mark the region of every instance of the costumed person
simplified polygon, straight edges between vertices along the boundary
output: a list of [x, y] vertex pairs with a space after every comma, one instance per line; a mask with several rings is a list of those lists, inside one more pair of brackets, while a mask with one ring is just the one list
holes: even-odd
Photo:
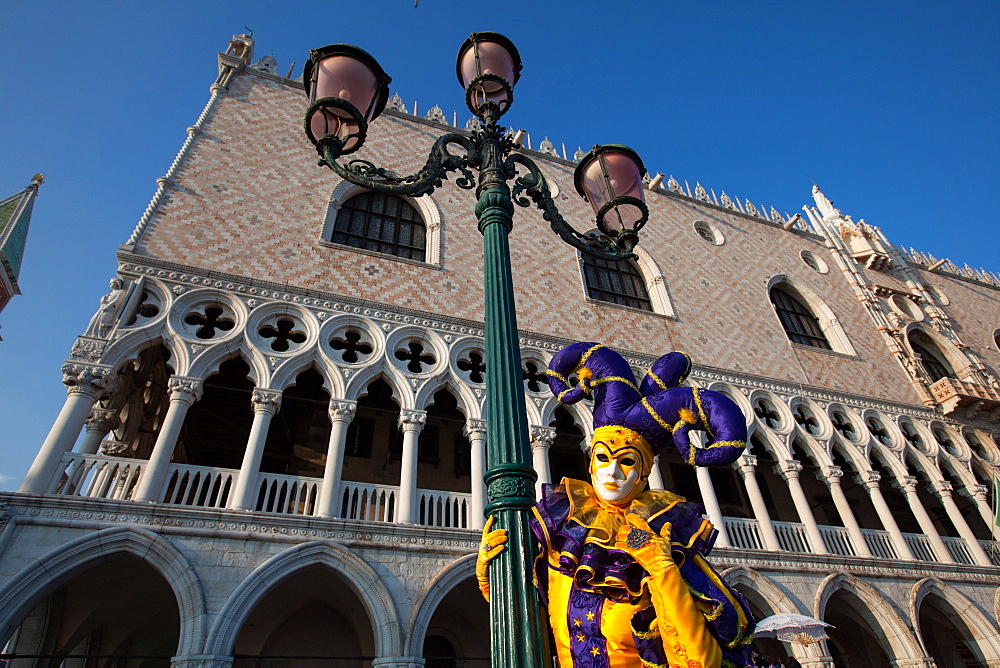
[[[561, 668], [638, 668], [642, 667], [741, 668], [747, 664], [754, 625], [746, 600], [730, 588], [706, 561], [718, 532], [702, 516], [702, 507], [668, 491], [644, 489], [656, 455], [667, 447], [674, 447], [693, 466], [727, 465], [739, 457], [746, 445], [746, 422], [737, 404], [719, 392], [678, 386], [692, 369], [690, 359], [681, 352], [661, 356], [637, 386], [631, 368], [621, 356], [600, 344], [586, 342], [569, 345], [555, 356], [548, 367], [549, 386], [561, 403], [572, 404], [590, 395], [594, 401], [594, 433], [590, 453], [590, 483], [564, 478], [559, 485], [544, 485], [541, 499], [536, 504], [532, 526], [541, 546], [535, 564], [535, 583], [546, 606]], [[505, 548], [506, 531], [492, 529], [492, 517], [486, 524], [476, 572], [484, 597], [489, 598], [488, 563]], [[690, 442], [690, 430], [704, 430], [708, 441], [700, 448]], [[574, 388], [569, 381], [574, 374], [578, 380]]]

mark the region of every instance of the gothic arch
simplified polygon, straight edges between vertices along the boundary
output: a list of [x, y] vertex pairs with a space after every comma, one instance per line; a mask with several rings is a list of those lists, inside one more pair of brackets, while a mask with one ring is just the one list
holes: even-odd
[[177, 375], [186, 375], [185, 371], [190, 363], [190, 358], [186, 349], [173, 337], [165, 335], [165, 328], [161, 323], [148, 328], [131, 331], [110, 344], [101, 356], [101, 363], [113, 366], [118, 372], [125, 365], [134, 360], [147, 348], [158, 345], [162, 345], [170, 351], [170, 365]]
[[906, 326], [903, 339], [907, 350], [911, 357], [915, 354], [910, 336], [915, 332], [919, 332], [931, 341], [945, 358], [950, 366], [952, 371], [956, 378], [961, 379], [969, 377], [971, 370], [970, 361], [950, 340], [932, 328], [917, 321]]
[[770, 278], [767, 285], [768, 303], [771, 304], [770, 297], [772, 289], [779, 286], [783, 286], [791, 290], [804, 301], [818, 321], [825, 336], [833, 351], [853, 356], [858, 356], [838, 318], [831, 308], [814, 291], [783, 273]]
[[180, 621], [180, 633], [176, 655], [181, 656], [199, 653], [205, 631], [206, 619], [206, 607], [202, 586], [193, 568], [183, 554], [163, 537], [144, 529], [132, 527], [112, 527], [82, 536], [52, 550], [25, 568], [0, 589], [0, 645], [4, 644], [37, 602], [77, 575], [100, 563], [110, 561], [117, 554], [132, 555], [150, 566], [167, 581], [177, 600]]
[[568, 411], [583, 432], [585, 438], [589, 441], [593, 435], [593, 414], [591, 409], [587, 406], [585, 401], [581, 401], [574, 404], [564, 404], [558, 401], [555, 397], [551, 397], [543, 406], [540, 412], [540, 426], [548, 426], [555, 418], [555, 412], [557, 408], [561, 407]]
[[366, 390], [370, 383], [378, 379], [385, 381], [391, 387], [393, 399], [399, 404], [401, 410], [417, 408], [414, 399], [414, 393], [406, 379], [393, 365], [383, 362], [370, 365], [359, 370], [348, 382], [342, 398], [353, 401], [357, 401], [366, 394]]
[[676, 317], [676, 312], [671, 299], [667, 285], [665, 275], [654, 259], [645, 248], [637, 245], [633, 251], [637, 257], [635, 261], [638, 268], [645, 280], [647, 292], [651, 302], [653, 312], [672, 317]]
[[250, 368], [249, 376], [257, 388], [269, 387], [271, 375], [269, 367], [260, 352], [249, 348], [244, 342], [235, 345], [224, 343], [211, 347], [191, 363], [189, 371], [186, 375], [204, 380], [218, 371], [220, 366], [225, 362], [238, 356], [244, 360]]
[[738, 566], [727, 569], [721, 573], [723, 578], [730, 586], [741, 585], [755, 592], [761, 596], [775, 613], [788, 613], [803, 614], [802, 610], [791, 599], [783, 589], [773, 580], [753, 569], [745, 566]]
[[342, 396], [344, 389], [341, 374], [335, 365], [314, 351], [307, 355], [292, 358], [284, 362], [274, 373], [269, 384], [269, 389], [283, 391], [294, 385], [296, 377], [303, 372], [313, 368], [323, 377], [323, 388], [333, 397]]
[[855, 576], [844, 572], [830, 574], [819, 586], [814, 599], [812, 616], [818, 619], [824, 619], [827, 605], [835, 592], [843, 590], [854, 595], [864, 604], [864, 609], [856, 610], [868, 623], [872, 631], [880, 641], [884, 641], [883, 649], [891, 659], [916, 659], [924, 656], [916, 638], [907, 624], [886, 599], [873, 588]]
[[[425, 258], [424, 262], [428, 264], [440, 265], [442, 261], [442, 249], [441, 236], [442, 220], [441, 211], [434, 199], [429, 195], [423, 195], [419, 197], [404, 197], [408, 202], [416, 208], [423, 220], [426, 232]], [[332, 191], [329, 200], [322, 230], [322, 239], [328, 241], [332, 238], [333, 228], [339, 211], [343, 204], [353, 197], [368, 191], [364, 188], [344, 180], [339, 183]]]
[[421, 386], [414, 399], [414, 406], [421, 410], [425, 410], [433, 402], [434, 394], [443, 389], [449, 391], [457, 400], [459, 409], [464, 415], [466, 420], [485, 417], [479, 400], [467, 384], [456, 380], [449, 373], [445, 372], [428, 380]]
[[233, 592], [220, 610], [205, 642], [204, 654], [230, 656], [243, 625], [252, 610], [269, 590], [297, 571], [307, 566], [322, 565], [343, 576], [353, 592], [364, 605], [373, 631], [377, 656], [399, 656], [400, 639], [398, 634], [399, 620], [394, 602], [375, 571], [359, 557], [338, 544], [321, 541], [313, 541], [293, 546], [275, 555], [252, 571]]
[[423, 656], [423, 644], [429, 624], [437, 607], [449, 592], [459, 583], [473, 576], [475, 572], [477, 554], [470, 554], [459, 558], [440, 571], [423, 589], [414, 607], [405, 632], [404, 656]]
[[921, 645], [925, 646], [919, 622], [921, 605], [927, 596], [935, 594], [945, 601], [952, 610], [976, 636], [974, 640], [990, 663], [1000, 662], [1000, 642], [997, 628], [969, 598], [953, 587], [934, 577], [922, 579], [913, 586], [909, 598], [909, 613], [911, 621]]

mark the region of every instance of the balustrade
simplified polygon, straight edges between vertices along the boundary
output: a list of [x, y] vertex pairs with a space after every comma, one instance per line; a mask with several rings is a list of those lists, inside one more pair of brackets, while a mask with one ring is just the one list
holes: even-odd
[[765, 549], [758, 523], [755, 519], [725, 517], [724, 521], [728, 536], [733, 547], [744, 549], [748, 549], [761, 550]]
[[61, 458], [61, 474], [57, 476], [50, 493], [62, 495], [118, 500], [131, 500], [136, 483], [145, 464], [144, 460], [75, 453], [68, 453]]
[[171, 464], [168, 470], [163, 502], [170, 504], [217, 508], [225, 508], [234, 484], [236, 470], [179, 464]]
[[459, 493], [418, 489], [419, 523], [428, 526], [447, 528], [469, 528], [469, 520], [471, 495]]
[[[114, 500], [132, 500], [147, 463], [142, 460], [109, 456], [68, 453], [62, 457], [60, 471], [49, 490], [51, 494]], [[226, 509], [240, 471], [182, 464], [171, 464], [167, 473], [162, 503], [208, 508]], [[255, 511], [303, 516], [318, 516], [322, 478], [259, 473], [253, 504]], [[342, 481], [333, 507], [341, 519], [381, 522], [396, 522], [401, 493], [398, 486]], [[443, 528], [473, 529], [474, 511], [471, 494], [432, 490], [416, 489], [416, 512], [419, 525]], [[757, 519], [725, 517], [722, 524], [734, 548], [752, 550], [767, 550]], [[812, 553], [806, 525], [798, 523], [772, 521], [771, 525], [783, 551], [806, 554]], [[827, 553], [843, 556], [860, 556], [847, 528], [817, 525]], [[884, 559], [899, 559], [889, 531], [861, 529], [861, 534], [873, 556]], [[937, 562], [929, 537], [922, 534], [903, 533], [904, 541], [917, 560]], [[975, 565], [976, 561], [964, 539], [952, 537], [941, 537], [949, 555], [958, 564]], [[1000, 543], [980, 539], [979, 544], [994, 565], [1000, 566]]]
[[320, 487], [323, 478], [303, 477], [262, 472], [258, 475], [257, 494], [254, 507], [255, 511], [274, 513], [311, 516], [316, 514]]

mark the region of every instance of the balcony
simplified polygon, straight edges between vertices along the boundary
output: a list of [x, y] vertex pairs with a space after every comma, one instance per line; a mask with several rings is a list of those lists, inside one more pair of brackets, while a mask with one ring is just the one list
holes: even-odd
[[932, 384], [930, 388], [937, 403], [941, 405], [944, 414], [950, 414], [960, 407], [971, 406], [973, 413], [994, 411], [1000, 407], [1000, 392], [994, 388], [968, 381], [945, 377]]
[[[62, 458], [62, 473], [50, 490], [51, 494], [117, 500], [131, 500], [146, 461], [119, 457], [70, 453]], [[225, 509], [239, 474], [237, 470], [177, 464], [171, 464], [161, 502], [168, 504], [195, 507]], [[317, 511], [321, 478], [303, 477], [260, 472], [257, 484], [256, 512], [313, 517]], [[340, 517], [345, 519], [394, 522], [399, 492], [397, 486], [343, 481], [340, 488]], [[471, 494], [417, 489], [418, 523], [424, 526], [465, 529], [470, 527], [471, 509]]]
[[[51, 487], [50, 494], [116, 500], [130, 500], [146, 462], [142, 460], [96, 455], [69, 453], [62, 458], [62, 473]], [[177, 464], [171, 464], [162, 500], [166, 504], [192, 507], [225, 509], [239, 472], [235, 470]], [[261, 473], [258, 477], [256, 512], [310, 517], [316, 514], [321, 479], [317, 478]], [[399, 494], [398, 486], [342, 481], [339, 493], [341, 519], [394, 522]], [[469, 529], [472, 515], [471, 494], [417, 489], [418, 524], [440, 528]], [[767, 550], [755, 519], [725, 517], [724, 525], [732, 546], [744, 550]], [[773, 521], [772, 525], [782, 551], [804, 554], [813, 554], [804, 524]], [[848, 557], [860, 557], [846, 528], [820, 525], [819, 530], [828, 554]], [[883, 559], [899, 559], [887, 531], [861, 529], [871, 555]], [[904, 538], [912, 554], [920, 561], [937, 562], [926, 535], [903, 533]], [[955, 563], [970, 565], [976, 564], [963, 538], [941, 537]], [[992, 541], [978, 541], [995, 566], [1000, 567], [1000, 544]]]

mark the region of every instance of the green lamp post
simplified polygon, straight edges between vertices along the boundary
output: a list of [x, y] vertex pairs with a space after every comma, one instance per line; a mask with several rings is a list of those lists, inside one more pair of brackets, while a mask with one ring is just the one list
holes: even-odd
[[[597, 146], [579, 162], [575, 175], [576, 190], [595, 208], [598, 229], [581, 235], [557, 211], [544, 176], [534, 162], [515, 150], [511, 134], [497, 122], [513, 103], [513, 87], [520, 75], [521, 63], [516, 47], [505, 37], [493, 32], [473, 33], [460, 48], [456, 68], [470, 110], [482, 123], [482, 128], [472, 133], [448, 133], [437, 139], [422, 170], [402, 178], [363, 159], [337, 161], [362, 147], [370, 124], [386, 106], [390, 79], [370, 54], [352, 45], [335, 44], [311, 51], [303, 74], [309, 102], [304, 129], [320, 155], [320, 162], [351, 183], [380, 193], [414, 197], [432, 193], [451, 172], [460, 172], [454, 183], [461, 189], [476, 189], [478, 227], [484, 238], [485, 291], [487, 460], [487, 514], [496, 516], [494, 528], [508, 529], [508, 547], [491, 565], [491, 650], [493, 668], [522, 668], [548, 666], [550, 657], [542, 612], [531, 583], [535, 541], [529, 525], [536, 475], [532, 470], [508, 241], [515, 203], [525, 208], [534, 202], [557, 235], [583, 252], [611, 260], [632, 259], [639, 231], [648, 218], [641, 181], [644, 169], [638, 156], [629, 148], [616, 145]], [[465, 150], [457, 155], [448, 150], [453, 144]]]

